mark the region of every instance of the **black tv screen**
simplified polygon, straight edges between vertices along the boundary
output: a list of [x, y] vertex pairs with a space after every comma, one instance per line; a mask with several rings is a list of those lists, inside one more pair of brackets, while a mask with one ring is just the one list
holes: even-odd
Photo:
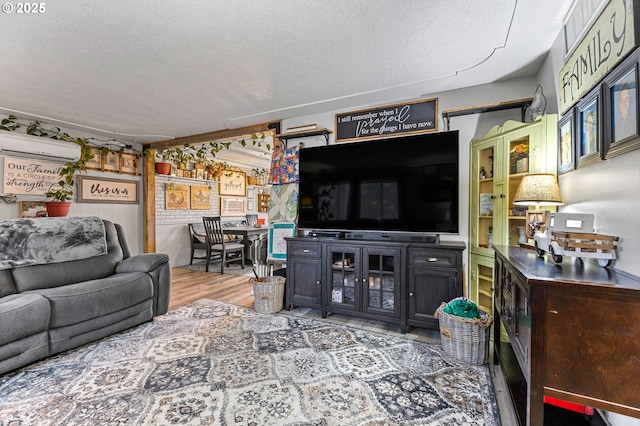
[[310, 230], [404, 232], [434, 234], [457, 234], [459, 230], [458, 197], [459, 193], [459, 181], [458, 177], [459, 159], [458, 130], [419, 135], [384, 139], [364, 142], [344, 143], [301, 149], [299, 156], [299, 211], [298, 228]]

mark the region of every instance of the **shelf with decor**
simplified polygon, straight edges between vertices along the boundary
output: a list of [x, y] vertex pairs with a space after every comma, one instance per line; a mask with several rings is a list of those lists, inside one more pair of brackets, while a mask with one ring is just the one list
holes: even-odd
[[540, 117], [530, 123], [508, 121], [500, 126], [494, 126], [483, 138], [471, 141], [470, 156], [470, 234], [469, 238], [470, 266], [470, 297], [486, 312], [493, 312], [494, 245], [518, 246], [526, 228], [526, 208], [515, 205], [513, 201], [522, 178], [530, 173], [556, 173], [557, 161], [557, 115], [548, 114]]
[[317, 128], [315, 129], [297, 132], [293, 132], [281, 134], [277, 134], [275, 137], [281, 140], [285, 149], [288, 143], [288, 139], [294, 139], [322, 135], [325, 139], [328, 146], [329, 142], [329, 135], [334, 132], [330, 130], [325, 128]]

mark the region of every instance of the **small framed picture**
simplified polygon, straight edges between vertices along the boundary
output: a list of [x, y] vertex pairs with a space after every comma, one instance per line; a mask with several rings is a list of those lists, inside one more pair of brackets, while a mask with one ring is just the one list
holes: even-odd
[[120, 173], [127, 174], [138, 175], [138, 159], [136, 154], [121, 152], [120, 155]]
[[191, 187], [191, 210], [207, 210], [211, 209], [211, 187], [206, 185], [195, 185]]
[[120, 169], [119, 152], [117, 151], [109, 150], [105, 155], [103, 152], [103, 158], [102, 171], [107, 171], [119, 173]]
[[86, 163], [86, 169], [91, 170], [102, 170], [102, 155], [101, 148], [99, 147], [91, 146], [90, 149], [93, 156], [93, 158]]
[[45, 217], [47, 216], [47, 212], [44, 201], [19, 201], [20, 218], [26, 218]]
[[171, 183], [166, 185], [165, 194], [165, 210], [186, 210], [190, 209], [190, 187], [187, 185], [178, 185]]
[[558, 159], [558, 173], [565, 173], [575, 169], [575, 152], [574, 109], [571, 109], [558, 121], [558, 138], [560, 142], [559, 144]]
[[220, 216], [242, 216], [246, 214], [246, 198], [224, 197], [220, 197]]
[[605, 91], [607, 104], [605, 117], [608, 122], [608, 126], [603, 147], [603, 158], [608, 158], [625, 153], [640, 147], [638, 119], [638, 60], [637, 56], [632, 56], [606, 78], [603, 86]]
[[268, 240], [268, 253], [267, 260], [286, 261], [287, 256], [286, 243], [285, 237], [294, 237], [296, 234], [296, 226], [294, 222], [271, 223], [269, 227]]
[[601, 143], [602, 145], [601, 107], [600, 86], [598, 89], [587, 96], [577, 105], [577, 130], [576, 134], [579, 135], [579, 142], [576, 143], [576, 149], [577, 167], [583, 166], [601, 161]]

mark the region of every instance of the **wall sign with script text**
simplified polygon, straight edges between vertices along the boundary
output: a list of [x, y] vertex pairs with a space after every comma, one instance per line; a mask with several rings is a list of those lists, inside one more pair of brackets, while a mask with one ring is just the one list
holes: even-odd
[[219, 195], [246, 196], [246, 174], [242, 172], [225, 172], [220, 176], [219, 185]]
[[4, 157], [3, 180], [3, 187], [2, 192], [5, 194], [28, 195], [43, 195], [51, 189], [59, 188], [60, 175], [59, 174], [64, 164], [32, 159]]
[[638, 0], [611, 0], [566, 62], [559, 75], [559, 89], [558, 93], [561, 115], [567, 111], [587, 93], [617, 64], [638, 45], [639, 38], [638, 17]]
[[339, 142], [372, 138], [379, 138], [383, 136], [406, 134], [423, 133], [437, 130], [438, 126], [437, 117], [437, 98], [404, 103], [346, 113], [336, 114], [336, 130], [335, 141]]
[[90, 176], [78, 175], [78, 203], [105, 203], [134, 204], [138, 204], [138, 181], [117, 179], [103, 178]]

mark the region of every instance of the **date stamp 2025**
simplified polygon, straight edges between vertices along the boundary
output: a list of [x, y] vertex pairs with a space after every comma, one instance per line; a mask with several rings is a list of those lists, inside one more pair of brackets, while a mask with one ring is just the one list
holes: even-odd
[[21, 3], [23, 2], [16, 3], [4, 2], [1, 8], [3, 13], [8, 14], [14, 13], [19, 14], [41, 14], [46, 12], [46, 3]]

